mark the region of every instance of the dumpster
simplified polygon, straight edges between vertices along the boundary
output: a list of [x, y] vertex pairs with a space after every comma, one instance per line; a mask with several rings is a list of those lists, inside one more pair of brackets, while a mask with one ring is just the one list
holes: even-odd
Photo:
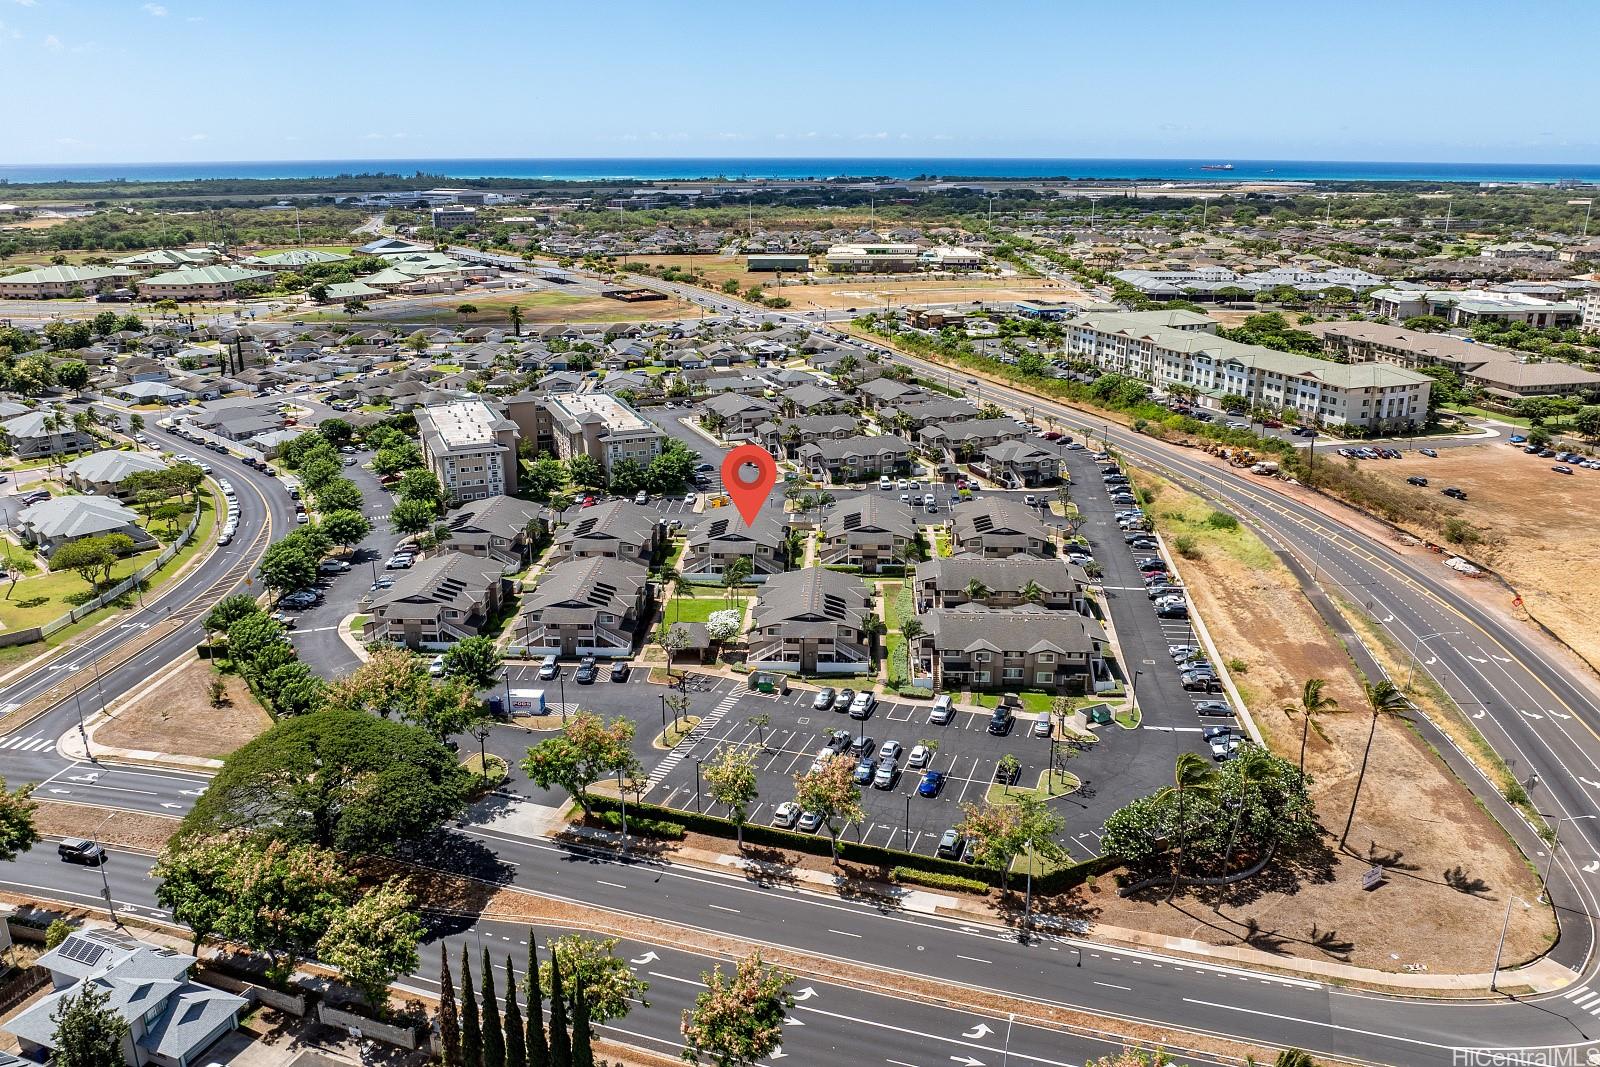
[[765, 694], [787, 694], [789, 690], [788, 679], [786, 675], [774, 672], [759, 671], [750, 673], [747, 684], [749, 689]]
[[1094, 724], [1106, 724], [1113, 721], [1113, 713], [1111, 708], [1108, 704], [1100, 703], [1082, 709], [1087, 722]]

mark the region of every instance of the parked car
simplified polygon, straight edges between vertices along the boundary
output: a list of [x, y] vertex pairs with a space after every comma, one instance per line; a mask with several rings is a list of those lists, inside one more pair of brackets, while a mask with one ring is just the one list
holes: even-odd
[[936, 770], [928, 770], [923, 773], [919, 782], [917, 791], [920, 796], [928, 798], [936, 797], [942, 789], [945, 776], [943, 772]]
[[1559, 464], [1551, 467], [1551, 470], [1556, 473], [1570, 475], [1574, 473], [1571, 467], [1563, 464]]
[[1464, 501], [1468, 499], [1466, 492], [1457, 487], [1448, 487], [1440, 491], [1442, 494], [1458, 500]]
[[775, 808], [771, 822], [774, 827], [787, 829], [793, 828], [801, 816], [801, 810], [798, 804], [791, 801], [786, 801], [781, 803]]
[[816, 831], [822, 824], [822, 818], [818, 813], [803, 810], [796, 824], [795, 829], [801, 832], [811, 833]]
[[941, 837], [936, 849], [936, 854], [939, 858], [959, 860], [965, 852], [966, 838], [957, 830], [952, 828], [946, 831]]
[[539, 680], [553, 680], [559, 675], [559, 666], [556, 655], [546, 655], [541, 662], [537, 675]]
[[853, 736], [850, 731], [841, 729], [831, 731], [828, 735], [827, 746], [833, 752], [844, 752], [849, 746]]
[[1035, 738], [1050, 738], [1053, 733], [1053, 726], [1048, 716], [1035, 721], [1030, 731], [1031, 736]]
[[1219, 762], [1227, 760], [1235, 754], [1241, 743], [1241, 739], [1231, 734], [1213, 736], [1208, 742], [1213, 759]]
[[840, 690], [833, 705], [833, 710], [840, 712], [848, 711], [851, 703], [855, 700], [856, 691], [848, 687]]
[[875, 741], [870, 735], [859, 735], [851, 739], [848, 750], [852, 756], [863, 757], [872, 753], [875, 747]]
[[1407, 483], [1414, 486], [1428, 487], [1429, 482], [1428, 477], [1413, 475], [1407, 478]]
[[1432, 448], [1419, 448], [1419, 454], [1431, 458], [1437, 458], [1438, 454], [1436, 450]]
[[346, 560], [325, 559], [318, 563], [318, 572], [322, 574], [340, 574], [348, 571], [352, 568]]
[[850, 717], [863, 720], [870, 716], [877, 703], [875, 695], [871, 691], [864, 690], [856, 694], [849, 707]]
[[1182, 644], [1178, 645], [1169, 645], [1168, 648], [1169, 655], [1176, 661], [1188, 658], [1202, 651], [1198, 646]]
[[616, 660], [612, 662], [609, 671], [609, 679], [613, 682], [622, 682], [626, 681], [631, 671], [630, 665], [624, 660]]
[[936, 725], [946, 725], [952, 721], [954, 713], [952, 697], [948, 694], [939, 694], [935, 698], [930, 717], [930, 723]]
[[413, 557], [409, 556], [396, 555], [388, 558], [385, 564], [385, 569], [409, 569], [413, 564]]
[[812, 702], [812, 710], [827, 711], [833, 704], [837, 695], [836, 691], [831, 687], [824, 687], [817, 692]]
[[912, 747], [907, 757], [907, 766], [911, 768], [923, 768], [931, 758], [931, 752], [926, 746], [919, 744]]
[[892, 788], [898, 775], [898, 768], [892, 759], [880, 758], [876, 771], [872, 778], [872, 784], [875, 789], [885, 790]]
[[433, 677], [440, 677], [444, 674], [445, 668], [445, 657], [441, 654], [433, 656], [429, 663], [428, 670], [429, 675]]
[[818, 749], [809, 768], [810, 773], [817, 773], [823, 770], [833, 758], [840, 754], [829, 746]]
[[853, 773], [853, 782], [864, 785], [872, 781], [877, 768], [875, 759], [868, 757], [864, 757], [858, 761]]
[[1196, 671], [1184, 672], [1181, 678], [1182, 688], [1186, 691], [1209, 692], [1221, 692], [1222, 688], [1220, 680], [1208, 672]]
[[1208, 700], [1196, 702], [1195, 707], [1196, 713], [1203, 717], [1234, 717], [1235, 713], [1229, 704], [1221, 701]]
[[991, 735], [1003, 736], [1009, 732], [1013, 719], [1011, 709], [1004, 704], [995, 708], [987, 725], [987, 730]]
[[594, 656], [583, 657], [575, 673], [574, 680], [579, 684], [591, 684], [595, 682], [598, 676], [598, 668]]

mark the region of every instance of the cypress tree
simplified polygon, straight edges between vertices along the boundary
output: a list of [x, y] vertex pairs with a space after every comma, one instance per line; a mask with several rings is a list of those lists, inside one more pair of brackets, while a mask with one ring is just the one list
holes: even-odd
[[524, 1025], [518, 1002], [516, 979], [512, 961], [508, 955], [505, 962], [506, 980], [504, 1023], [505, 1067], [527, 1067], [527, 1062]]
[[462, 1067], [483, 1067], [482, 1035], [479, 1015], [466, 946], [462, 947], [462, 986], [461, 1009], [462, 1035]]
[[582, 983], [575, 980], [571, 994], [572, 1002], [572, 1067], [594, 1067], [594, 1059], [592, 1047], [592, 1032], [590, 1026], [588, 1009]]
[[461, 1036], [453, 980], [448, 963], [447, 945], [440, 942], [440, 984], [439, 1031], [443, 1061], [446, 1067], [461, 1067]]
[[562, 992], [560, 962], [552, 943], [550, 947], [551, 957], [551, 980], [549, 1037], [550, 1055], [550, 1067], [574, 1067], [572, 1055], [573, 1051], [567, 1024], [567, 1013]]
[[481, 1002], [482, 1022], [482, 1067], [506, 1067], [506, 1052], [505, 1037], [499, 1012], [499, 1004], [496, 992], [492, 962], [486, 947], [482, 951], [482, 998]]
[[526, 1046], [528, 1067], [552, 1067], [550, 1049], [544, 1025], [542, 990], [540, 986], [535, 937], [530, 929], [527, 983]]

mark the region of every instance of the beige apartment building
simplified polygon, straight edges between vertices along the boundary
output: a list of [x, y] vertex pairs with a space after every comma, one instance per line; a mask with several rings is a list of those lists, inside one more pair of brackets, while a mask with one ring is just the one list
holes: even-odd
[[472, 400], [419, 409], [415, 414], [425, 464], [438, 478], [451, 504], [515, 492], [516, 484], [518, 431], [516, 425], [482, 401]]

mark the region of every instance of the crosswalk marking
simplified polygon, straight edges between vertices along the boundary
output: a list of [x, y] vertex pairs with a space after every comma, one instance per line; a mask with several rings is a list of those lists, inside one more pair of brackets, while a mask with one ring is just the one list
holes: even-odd
[[712, 730], [728, 712], [738, 705], [742, 694], [736, 687], [698, 723], [661, 762], [652, 772], [645, 788], [646, 792], [660, 784], [672, 770], [688, 756], [700, 739]]
[[0, 737], [0, 749], [45, 753], [55, 750], [55, 739], [49, 736], [34, 736], [6, 736]]
[[1577, 1007], [1586, 1007], [1590, 1002], [1600, 998], [1600, 994], [1593, 991], [1586, 991], [1574, 1001]]

